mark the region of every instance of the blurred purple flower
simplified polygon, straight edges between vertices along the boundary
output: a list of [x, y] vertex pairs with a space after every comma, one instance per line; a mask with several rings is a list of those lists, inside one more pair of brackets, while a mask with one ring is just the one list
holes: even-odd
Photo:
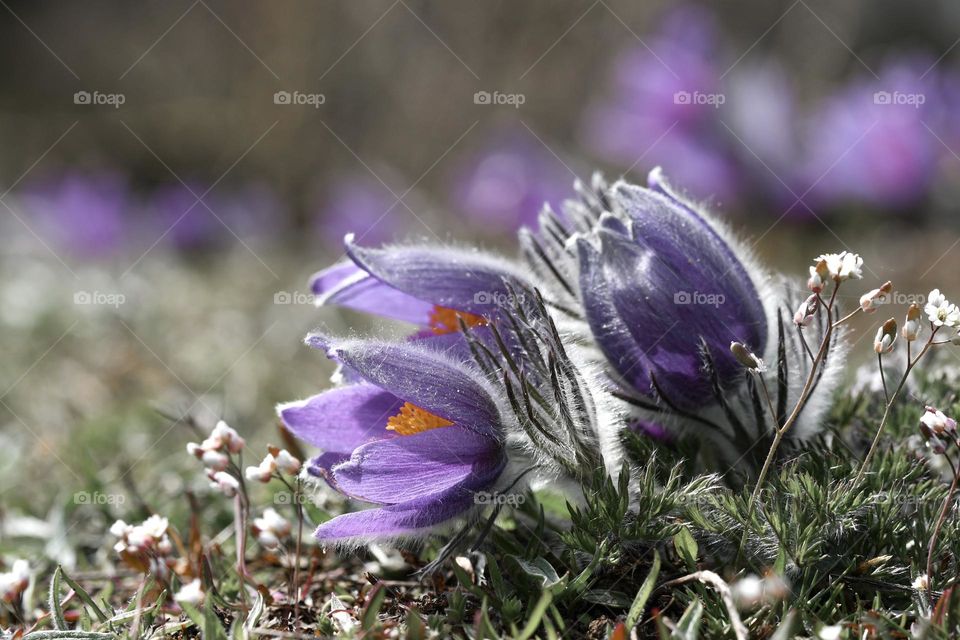
[[735, 164], [725, 148], [724, 136], [718, 120], [718, 106], [727, 100], [719, 87], [719, 72], [714, 63], [717, 56], [716, 30], [712, 15], [705, 9], [687, 6], [672, 10], [664, 20], [659, 31], [645, 41], [650, 46], [641, 46], [625, 53], [615, 65], [613, 95], [607, 100], [595, 105], [586, 112], [584, 128], [585, 143], [601, 157], [614, 163], [631, 167], [645, 157], [653, 159], [695, 194], [727, 200], [736, 196], [738, 178]]
[[406, 209], [383, 184], [373, 178], [360, 175], [343, 176], [333, 182], [325, 199], [319, 207], [314, 219], [317, 234], [330, 250], [341, 250], [344, 236], [352, 232], [365, 243], [380, 244], [394, 238], [401, 227], [400, 221]]
[[93, 258], [109, 256], [121, 250], [131, 223], [130, 219], [133, 201], [127, 181], [120, 173], [112, 172], [85, 173], [78, 171], [69, 171], [58, 176], [42, 179], [28, 186], [21, 195], [32, 220], [37, 223], [39, 233], [52, 239], [55, 244], [80, 257]]
[[556, 206], [567, 194], [571, 178], [564, 165], [527, 131], [494, 134], [493, 141], [462, 164], [455, 177], [451, 207], [466, 214], [471, 222], [483, 230], [504, 233], [512, 232], [520, 227], [534, 222], [544, 204], [548, 202]]
[[924, 74], [930, 66], [918, 60], [899, 60], [883, 68], [879, 78], [861, 77], [840, 88], [835, 94], [826, 98], [809, 116], [805, 139], [806, 147], [803, 171], [807, 184], [812, 186], [808, 199], [813, 206], [838, 206], [851, 202], [867, 203], [882, 208], [899, 208], [915, 203], [927, 193], [941, 147], [924, 123], [934, 121], [943, 108], [936, 73]]
[[166, 234], [164, 238], [178, 248], [184, 250], [196, 250], [218, 245], [229, 245], [241, 240], [245, 242], [256, 236], [282, 229], [284, 216], [280, 202], [269, 188], [259, 184], [238, 185], [228, 192], [226, 186], [219, 186], [217, 191], [204, 195], [209, 187], [194, 182], [163, 185], [153, 192], [146, 207], [150, 227], [157, 235]]
[[307, 472], [325, 479], [335, 489], [348, 497], [375, 504], [377, 508], [341, 515], [320, 525], [314, 534], [321, 541], [347, 544], [419, 534], [477, 509], [478, 493], [494, 488], [507, 462], [499, 403], [484, 377], [467, 365], [419, 345], [352, 340], [334, 341], [315, 335], [307, 338], [308, 344], [324, 350], [347, 370], [355, 383], [330, 390], [306, 400], [281, 406], [278, 411], [285, 426], [296, 436], [324, 451], [310, 462]]

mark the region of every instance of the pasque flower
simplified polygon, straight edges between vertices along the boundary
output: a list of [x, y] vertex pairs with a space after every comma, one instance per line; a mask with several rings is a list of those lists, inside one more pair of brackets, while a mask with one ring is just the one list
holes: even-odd
[[354, 382], [299, 402], [279, 406], [278, 412], [286, 428], [298, 437], [324, 451], [308, 463], [308, 473], [324, 479], [346, 497], [379, 505], [372, 509], [342, 515], [320, 525], [315, 534], [320, 541], [350, 544], [366, 540], [414, 536], [472, 511], [477, 503], [475, 493], [494, 489], [506, 465], [503, 404], [483, 376], [474, 372], [472, 366], [423, 344], [328, 339], [314, 334], [306, 340], [310, 345], [324, 350], [345, 368]]

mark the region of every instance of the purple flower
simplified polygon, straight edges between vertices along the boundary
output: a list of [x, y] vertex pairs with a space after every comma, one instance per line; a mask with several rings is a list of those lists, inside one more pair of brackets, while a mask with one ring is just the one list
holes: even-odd
[[767, 316], [753, 277], [712, 222], [675, 196], [655, 172], [651, 177], [651, 190], [625, 184], [615, 185], [610, 196], [618, 203], [619, 215], [604, 213], [594, 231], [578, 240], [581, 291], [586, 317], [595, 340], [623, 382], [644, 396], [660, 396], [681, 408], [697, 409], [713, 402], [710, 377], [704, 371], [709, 361], [723, 384], [731, 384], [744, 370], [728, 351], [731, 341], [743, 342], [754, 352], [763, 353], [767, 343]]
[[881, 208], [894, 209], [914, 204], [927, 192], [937, 159], [943, 149], [924, 123], [935, 123], [942, 109], [935, 74], [925, 75], [923, 70], [930, 66], [919, 61], [903, 61], [882, 68], [879, 79], [865, 77], [851, 82], [826, 99], [811, 113], [806, 137], [806, 149], [803, 170], [808, 185], [812, 185], [809, 200], [814, 205], [837, 206], [852, 202], [867, 203]]
[[473, 326], [484, 324], [498, 313], [499, 307], [513, 300], [517, 291], [527, 291], [526, 274], [506, 260], [474, 251], [416, 245], [371, 249], [355, 245], [352, 235], [345, 239], [346, 251], [351, 261], [339, 263], [314, 275], [310, 285], [318, 306], [334, 304], [364, 312], [413, 324], [424, 330], [439, 335], [459, 331], [458, 317]]
[[734, 160], [727, 150], [727, 135], [718, 118], [717, 100], [723, 100], [715, 61], [718, 57], [714, 19], [706, 9], [688, 6], [676, 9], [667, 15], [658, 33], [646, 40], [647, 46], [640, 46], [624, 54], [616, 64], [611, 98], [593, 106], [587, 111], [583, 130], [585, 143], [601, 157], [615, 163], [632, 166], [646, 157], [655, 158], [660, 165], [694, 193], [726, 200], [734, 198], [738, 191], [738, 176]]
[[308, 344], [326, 350], [357, 382], [278, 409], [285, 427], [298, 437], [324, 451], [310, 462], [308, 472], [325, 480], [344, 496], [378, 505], [377, 508], [342, 515], [320, 525], [315, 534], [320, 541], [350, 544], [375, 539], [413, 536], [476, 510], [478, 492], [494, 490], [508, 461], [504, 447], [505, 421], [493, 389], [470, 365], [425, 347], [408, 343], [398, 344], [355, 340], [331, 341], [317, 335], [308, 337]]
[[133, 201], [127, 182], [121, 174], [108, 172], [98, 173], [68, 172], [58, 177], [43, 180], [28, 187], [22, 195], [25, 203], [34, 220], [39, 222], [40, 232], [54, 239], [57, 244], [82, 257], [94, 258], [107, 256], [120, 250], [129, 233], [131, 209]]
[[453, 209], [463, 211], [482, 231], [512, 232], [524, 225], [534, 222], [544, 203], [558, 204], [567, 193], [569, 180], [567, 170], [528, 132], [518, 131], [500, 134], [499, 139], [475, 154], [460, 168], [455, 181]]

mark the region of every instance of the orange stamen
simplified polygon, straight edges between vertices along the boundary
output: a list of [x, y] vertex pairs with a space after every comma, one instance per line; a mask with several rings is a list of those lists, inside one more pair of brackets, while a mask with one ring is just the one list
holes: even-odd
[[429, 325], [435, 335], [444, 335], [460, 331], [460, 326], [459, 321], [462, 320], [468, 327], [483, 326], [487, 325], [487, 320], [481, 316], [444, 307], [435, 306], [430, 313], [429, 320]]
[[398, 413], [388, 419], [386, 429], [393, 431], [402, 436], [414, 435], [426, 431], [437, 428], [452, 426], [454, 423], [431, 413], [406, 401]]

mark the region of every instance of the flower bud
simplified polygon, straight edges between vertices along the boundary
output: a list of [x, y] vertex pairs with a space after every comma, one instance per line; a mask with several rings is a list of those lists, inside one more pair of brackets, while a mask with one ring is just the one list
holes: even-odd
[[230, 474], [224, 471], [208, 471], [208, 477], [211, 482], [211, 487], [217, 489], [227, 497], [233, 497], [237, 495], [240, 487], [238, 480]]
[[288, 452], [287, 450], [283, 449], [276, 456], [276, 464], [278, 469], [283, 473], [290, 475], [295, 475], [300, 471], [301, 465], [301, 461]]
[[890, 353], [893, 349], [897, 336], [897, 330], [898, 328], [896, 320], [891, 318], [884, 323], [878, 331], [874, 343], [874, 349], [876, 353], [881, 354]]
[[927, 406], [924, 413], [920, 419], [920, 430], [924, 437], [929, 438], [932, 436], [941, 436], [945, 434], [952, 435], [956, 433], [957, 427], [956, 420], [947, 416], [941, 411], [933, 407]]
[[808, 288], [816, 294], [821, 293], [826, 283], [830, 277], [830, 272], [825, 259], [821, 258], [814, 266], [810, 267], [810, 278], [808, 281]]
[[866, 313], [872, 313], [876, 311], [876, 306], [887, 302], [893, 289], [892, 281], [888, 281], [880, 287], [872, 290], [861, 297], [860, 302], [861, 309]]
[[206, 467], [219, 471], [225, 470], [229, 464], [229, 459], [227, 455], [215, 450], [210, 450], [202, 452], [201, 460]]
[[738, 361], [745, 367], [753, 371], [760, 372], [766, 371], [766, 367], [761, 359], [747, 349], [746, 346], [738, 342], [732, 342], [730, 346], [731, 352]]
[[245, 476], [248, 480], [266, 483], [270, 480], [277, 468], [277, 463], [276, 459], [272, 453], [268, 453], [266, 457], [261, 462], [259, 466], [248, 466], [245, 471]]
[[812, 294], [804, 301], [800, 305], [796, 311], [794, 318], [794, 323], [799, 327], [805, 327], [810, 325], [813, 321], [816, 313], [819, 307], [819, 299], [816, 294]]
[[918, 338], [922, 330], [921, 315], [921, 310], [918, 304], [914, 303], [908, 308], [902, 334], [905, 340], [912, 342]]

